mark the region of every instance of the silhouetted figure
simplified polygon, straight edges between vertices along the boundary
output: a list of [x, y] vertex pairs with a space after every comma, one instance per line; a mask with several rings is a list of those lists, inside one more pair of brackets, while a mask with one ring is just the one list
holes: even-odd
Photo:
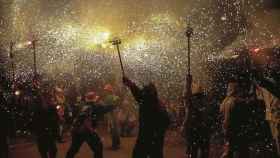
[[96, 130], [98, 123], [98, 121], [102, 118], [104, 114], [109, 112], [113, 110], [115, 106], [111, 105], [102, 105], [97, 103], [98, 97], [95, 92], [89, 92], [86, 96], [86, 103], [82, 108], [81, 112], [77, 119], [75, 121], [73, 130], [72, 135], [72, 143], [70, 148], [67, 153], [66, 158], [74, 158], [74, 157], [78, 152], [81, 146], [84, 142], [86, 142], [94, 153], [94, 158], [103, 158], [103, 145], [100, 138], [97, 133]]
[[35, 112], [34, 110], [33, 123], [33, 129], [35, 134], [37, 138], [37, 143], [39, 152], [41, 156], [41, 158], [55, 158], [57, 153], [57, 149], [56, 142], [57, 139], [59, 134], [58, 131], [59, 126], [58, 122], [59, 120], [56, 109], [54, 98], [54, 96], [52, 95], [50, 87], [42, 87], [44, 88], [37, 89], [36, 101], [37, 105]]
[[200, 157], [203, 158], [208, 158], [209, 154], [209, 145], [211, 130], [210, 132], [211, 126], [210, 122], [211, 123], [209, 114], [210, 112], [208, 104], [208, 99], [206, 95], [200, 86], [192, 84], [192, 89], [191, 102], [189, 106], [188, 104], [188, 113], [186, 119], [184, 123], [185, 132], [187, 147], [187, 152], [189, 157], [193, 158], [197, 158], [198, 157], [199, 149], [201, 152]]
[[133, 150], [133, 158], [163, 158], [163, 149], [165, 133], [168, 127], [170, 121], [166, 109], [160, 103], [158, 97], [157, 91], [155, 86], [151, 83], [147, 85], [142, 89], [136, 86], [132, 81], [125, 77], [123, 79], [124, 84], [129, 87], [135, 99], [138, 103], [139, 107], [139, 130], [138, 135], [135, 146]]
[[228, 157], [233, 158], [235, 153], [238, 153], [239, 158], [250, 158], [250, 152], [249, 148], [254, 146], [257, 144], [261, 144], [260, 152], [254, 156], [262, 156], [264, 154], [269, 157], [273, 157], [275, 153], [275, 148], [272, 144], [272, 134], [267, 120], [265, 120], [265, 105], [263, 101], [258, 99], [256, 95], [256, 88], [249, 80], [243, 79], [236, 81], [232, 81], [228, 95], [223, 102], [221, 106], [221, 110], [224, 114], [224, 125], [226, 136], [229, 146]]
[[[108, 120], [109, 128], [111, 136], [112, 144], [112, 149], [114, 150], [118, 150], [120, 147], [121, 142], [120, 139], [120, 124], [117, 116], [117, 112], [120, 110], [118, 108], [108, 114]], [[120, 100], [119, 96], [117, 96], [114, 92], [113, 88], [111, 84], [106, 84], [104, 88], [106, 95], [104, 99], [104, 103], [110, 105], [119, 105]]]
[[9, 132], [11, 132], [11, 120], [10, 115], [7, 108], [8, 107], [6, 102], [4, 98], [2, 90], [0, 90], [1, 91], [0, 94], [0, 157], [3, 158], [8, 158], [9, 152], [8, 140]]

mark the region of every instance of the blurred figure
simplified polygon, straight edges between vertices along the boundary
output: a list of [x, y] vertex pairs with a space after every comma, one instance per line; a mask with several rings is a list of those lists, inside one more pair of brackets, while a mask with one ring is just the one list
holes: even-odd
[[125, 85], [129, 87], [135, 99], [138, 103], [139, 107], [139, 130], [137, 139], [133, 151], [133, 158], [163, 158], [163, 149], [164, 143], [165, 133], [169, 125], [170, 121], [168, 114], [164, 106], [160, 104], [157, 92], [156, 87], [151, 83], [145, 86], [142, 90], [134, 83], [126, 77], [123, 77], [123, 81]]
[[[228, 84], [227, 93], [227, 95], [223, 101], [220, 107], [220, 111], [223, 115], [223, 128], [225, 132], [226, 140], [227, 144], [225, 147], [225, 151], [222, 156], [223, 157], [227, 158], [228, 157], [233, 157], [233, 146], [234, 146], [233, 142], [230, 142], [234, 139], [232, 137], [233, 132], [230, 132], [229, 125], [231, 112], [235, 105], [234, 103], [240, 96], [241, 95], [240, 88], [237, 81], [233, 80], [230, 80]], [[249, 151], [243, 151], [246, 153]]]
[[280, 158], [280, 143], [279, 145], [280, 137], [280, 112], [279, 114], [280, 106], [280, 99], [274, 96], [274, 95], [264, 88], [257, 85], [256, 90], [257, 99], [264, 101], [265, 107], [265, 117], [268, 122], [269, 122], [272, 134], [277, 150], [278, 155]]
[[98, 125], [98, 121], [102, 118], [104, 114], [109, 112], [113, 110], [115, 107], [114, 105], [104, 105], [98, 104], [99, 96], [97, 96], [95, 92], [88, 92], [85, 97], [86, 104], [85, 102], [85, 104], [82, 108], [81, 112], [77, 118], [74, 122], [74, 125], [72, 133], [72, 142], [70, 147], [67, 153], [66, 158], [74, 158], [74, 157], [78, 152], [81, 146], [84, 142], [86, 142], [94, 153], [94, 158], [103, 158], [103, 145], [99, 136], [97, 132], [96, 133], [96, 129]]
[[11, 131], [11, 117], [8, 111], [8, 106], [6, 101], [5, 100], [2, 89], [0, 86], [0, 126], [1, 124], [0, 129], [0, 157], [3, 158], [8, 158], [9, 154], [8, 138], [9, 134]]
[[[119, 120], [117, 116], [118, 112], [120, 111], [119, 106], [115, 109], [115, 110], [109, 113], [109, 119], [108, 117], [109, 124], [108, 122], [112, 141], [112, 149], [114, 150], [118, 150], [120, 147], [121, 142], [120, 141], [120, 129], [119, 124], [120, 124]], [[113, 88], [111, 84], [106, 84], [104, 88], [105, 92], [105, 96], [104, 103], [108, 105], [119, 105], [120, 99], [118, 96], [114, 94]]]
[[196, 158], [198, 157], [199, 149], [201, 152], [200, 157], [203, 158], [208, 158], [209, 156], [209, 150], [211, 130], [211, 128], [208, 103], [207, 101], [208, 99], [206, 95], [198, 84], [194, 84], [192, 81], [192, 77], [191, 76], [186, 80], [191, 80], [187, 82], [192, 85], [192, 90], [191, 95], [189, 94], [191, 98], [186, 97], [186, 102], [188, 106], [188, 111], [184, 125], [185, 131], [184, 129], [186, 139], [187, 147], [187, 155], [191, 158]]
[[48, 85], [44, 85], [38, 89], [37, 90], [37, 99], [36, 103], [37, 105], [33, 118], [33, 129], [35, 134], [37, 138], [37, 143], [39, 152], [41, 156], [41, 158], [55, 158], [57, 154], [56, 139], [57, 141], [58, 135], [58, 124], [59, 118], [57, 114], [55, 101], [51, 87]]
[[236, 152], [240, 158], [246, 158], [250, 157], [250, 152], [249, 148], [254, 146], [259, 143], [260, 149], [256, 149], [257, 151], [260, 150], [260, 152], [254, 153], [255, 157], [267, 155], [264, 157], [275, 157], [275, 147], [273, 146], [272, 135], [269, 125], [265, 117], [266, 114], [265, 109], [265, 104], [263, 100], [258, 99], [256, 92], [256, 86], [251, 82], [249, 78], [243, 76], [239, 79], [230, 81], [228, 87], [228, 92], [226, 97], [221, 105], [221, 111], [224, 115], [223, 126], [226, 134], [226, 138], [228, 142], [228, 152], [223, 155], [226, 157], [233, 158]]
[[65, 124], [65, 100], [64, 91], [63, 89], [59, 87], [55, 87], [55, 99], [56, 103], [57, 111], [59, 118], [59, 143], [64, 143], [63, 137]]
[[121, 106], [120, 110], [118, 114], [118, 116], [120, 123], [120, 133], [122, 137], [128, 137], [133, 135], [133, 132], [137, 124], [137, 119], [135, 115], [136, 115], [133, 108], [133, 104], [132, 106], [130, 102], [129, 102], [127, 98], [125, 98], [122, 103], [122, 108]]
[[77, 104], [77, 100], [78, 94], [75, 85], [71, 85], [66, 92], [65, 99], [66, 97], [65, 114], [65, 131], [68, 132], [71, 128], [73, 124], [74, 118], [75, 118], [77, 113], [79, 110], [80, 109], [76, 106]]
[[267, 73], [266, 75], [260, 72], [255, 68], [253, 64], [249, 66], [251, 66], [251, 72], [252, 76], [256, 82], [257, 84], [257, 93], [258, 99], [263, 100], [265, 104], [266, 108], [266, 120], [268, 120], [270, 125], [277, 149], [278, 155], [280, 158], [280, 103], [280, 61], [280, 48], [275, 47], [277, 48], [273, 48], [273, 56], [269, 58], [269, 62], [267, 64]]

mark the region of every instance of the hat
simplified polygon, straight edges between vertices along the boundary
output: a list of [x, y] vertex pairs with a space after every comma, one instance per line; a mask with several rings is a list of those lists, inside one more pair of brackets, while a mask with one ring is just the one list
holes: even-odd
[[97, 96], [97, 94], [93, 91], [89, 91], [91, 92], [86, 93], [85, 97], [85, 101], [88, 102], [95, 102], [101, 97]]
[[113, 92], [113, 86], [111, 84], [107, 84], [104, 86], [104, 90], [111, 92]]

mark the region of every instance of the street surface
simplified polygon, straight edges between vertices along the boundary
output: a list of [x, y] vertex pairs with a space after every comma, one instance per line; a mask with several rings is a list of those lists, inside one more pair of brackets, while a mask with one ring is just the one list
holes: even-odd
[[[109, 132], [104, 131], [98, 133], [102, 133], [101, 134], [104, 146], [104, 157], [107, 158], [131, 158], [132, 152], [133, 147], [135, 142], [136, 137], [122, 138], [121, 141], [122, 141], [121, 148], [120, 150], [114, 151], [110, 149], [110, 137], [108, 133]], [[168, 132], [167, 136], [165, 140], [165, 151], [164, 149], [165, 158], [184, 158], [184, 145], [181, 139], [174, 133], [176, 132]], [[11, 158], [39, 158], [39, 154], [35, 144], [31, 143], [24, 143], [26, 144], [22, 144], [16, 145], [11, 150]], [[60, 144], [58, 144], [58, 157], [56, 158], [64, 158], [69, 147], [71, 142], [71, 138], [68, 138], [66, 143]], [[90, 149], [85, 142], [76, 156], [76, 158], [90, 158], [92, 157], [92, 153]]]

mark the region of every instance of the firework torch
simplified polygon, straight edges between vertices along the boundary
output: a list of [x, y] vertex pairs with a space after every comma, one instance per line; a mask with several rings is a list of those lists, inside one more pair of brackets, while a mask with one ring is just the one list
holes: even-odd
[[187, 123], [182, 121], [185, 120], [188, 115], [186, 117], [186, 106], [188, 106], [188, 111], [190, 111], [192, 107], [191, 106], [191, 97], [192, 93], [191, 88], [192, 81], [191, 70], [190, 62], [191, 58], [190, 56], [191, 52], [191, 47], [190, 43], [192, 34], [193, 34], [193, 30], [190, 26], [190, 24], [189, 23], [186, 31], [186, 35], [188, 40], [188, 46], [187, 59], [188, 57], [187, 65], [187, 69], [186, 84], [183, 102], [183, 105], [180, 111], [180, 118], [183, 123], [183, 124]]
[[188, 51], [187, 55], [188, 59], [188, 63], [187, 67], [188, 65], [187, 76], [187, 99], [189, 106], [191, 103], [191, 92], [192, 94], [191, 89], [192, 80], [191, 75], [191, 62], [190, 64], [191, 58], [190, 56], [191, 52], [191, 37], [193, 33], [193, 28], [190, 27], [190, 25], [189, 23], [186, 31], [186, 35], [188, 40]]
[[15, 71], [14, 60], [13, 49], [15, 44], [12, 40], [10, 43], [10, 52], [9, 56], [11, 61], [12, 75], [12, 80], [14, 83], [15, 79]]
[[125, 74], [122, 60], [119, 46], [121, 43], [121, 39], [117, 38], [109, 42], [113, 44], [112, 45], [116, 46], [118, 54], [119, 59], [122, 72], [123, 76], [125, 76]]
[[32, 48], [33, 52], [33, 64], [34, 78], [37, 74], [37, 65], [36, 50], [36, 44], [38, 40], [35, 39], [31, 41]]

